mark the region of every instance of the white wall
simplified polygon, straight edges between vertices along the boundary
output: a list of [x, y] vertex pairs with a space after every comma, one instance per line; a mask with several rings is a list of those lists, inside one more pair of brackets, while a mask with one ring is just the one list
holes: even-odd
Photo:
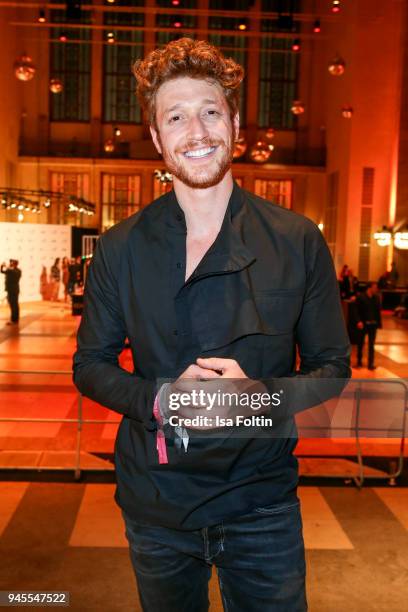
[[[20, 302], [37, 301], [42, 299], [40, 292], [40, 278], [42, 267], [46, 265], [47, 275], [57, 256], [61, 259], [65, 256], [70, 257], [71, 253], [71, 227], [62, 225], [36, 224], [0, 222], [0, 263], [9, 263], [9, 259], [18, 259], [19, 267], [22, 271], [22, 277], [20, 283]], [[4, 275], [0, 280], [0, 298], [4, 298]], [[61, 284], [59, 296], [63, 296], [63, 289]]]

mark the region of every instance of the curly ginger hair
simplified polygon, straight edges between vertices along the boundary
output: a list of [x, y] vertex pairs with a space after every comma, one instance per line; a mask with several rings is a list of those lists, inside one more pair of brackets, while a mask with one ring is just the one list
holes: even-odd
[[236, 115], [239, 105], [239, 88], [244, 75], [244, 69], [232, 59], [224, 57], [220, 50], [206, 41], [198, 41], [188, 38], [182, 38], [170, 42], [163, 48], [152, 51], [145, 59], [136, 61], [133, 67], [133, 71], [137, 81], [136, 93], [140, 104], [150, 124], [156, 127], [156, 95], [159, 88], [166, 81], [180, 77], [186, 77], [209, 80], [218, 83], [223, 91], [232, 117]]

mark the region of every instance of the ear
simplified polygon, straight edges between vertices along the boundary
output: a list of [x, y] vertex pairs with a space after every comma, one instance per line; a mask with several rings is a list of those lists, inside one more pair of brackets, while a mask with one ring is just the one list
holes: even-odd
[[160, 144], [158, 133], [156, 129], [156, 128], [151, 125], [149, 127], [153, 142], [155, 146], [155, 147], [159, 154], [162, 154], [162, 150]]
[[237, 112], [233, 118], [232, 122], [233, 124], [234, 135], [235, 139], [238, 139], [239, 135], [240, 120], [239, 116], [239, 112]]

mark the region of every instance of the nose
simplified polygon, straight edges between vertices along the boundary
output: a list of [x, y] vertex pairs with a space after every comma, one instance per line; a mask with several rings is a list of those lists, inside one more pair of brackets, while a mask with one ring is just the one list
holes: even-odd
[[189, 119], [188, 130], [188, 136], [189, 140], [202, 140], [208, 136], [208, 131], [206, 126], [199, 115], [194, 115]]

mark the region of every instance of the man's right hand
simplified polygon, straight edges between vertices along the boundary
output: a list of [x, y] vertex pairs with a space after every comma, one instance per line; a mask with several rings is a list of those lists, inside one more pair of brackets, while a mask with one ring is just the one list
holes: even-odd
[[221, 377], [222, 375], [211, 369], [201, 367], [196, 364], [192, 364], [185, 370], [173, 384], [176, 385], [184, 379], [207, 380]]

